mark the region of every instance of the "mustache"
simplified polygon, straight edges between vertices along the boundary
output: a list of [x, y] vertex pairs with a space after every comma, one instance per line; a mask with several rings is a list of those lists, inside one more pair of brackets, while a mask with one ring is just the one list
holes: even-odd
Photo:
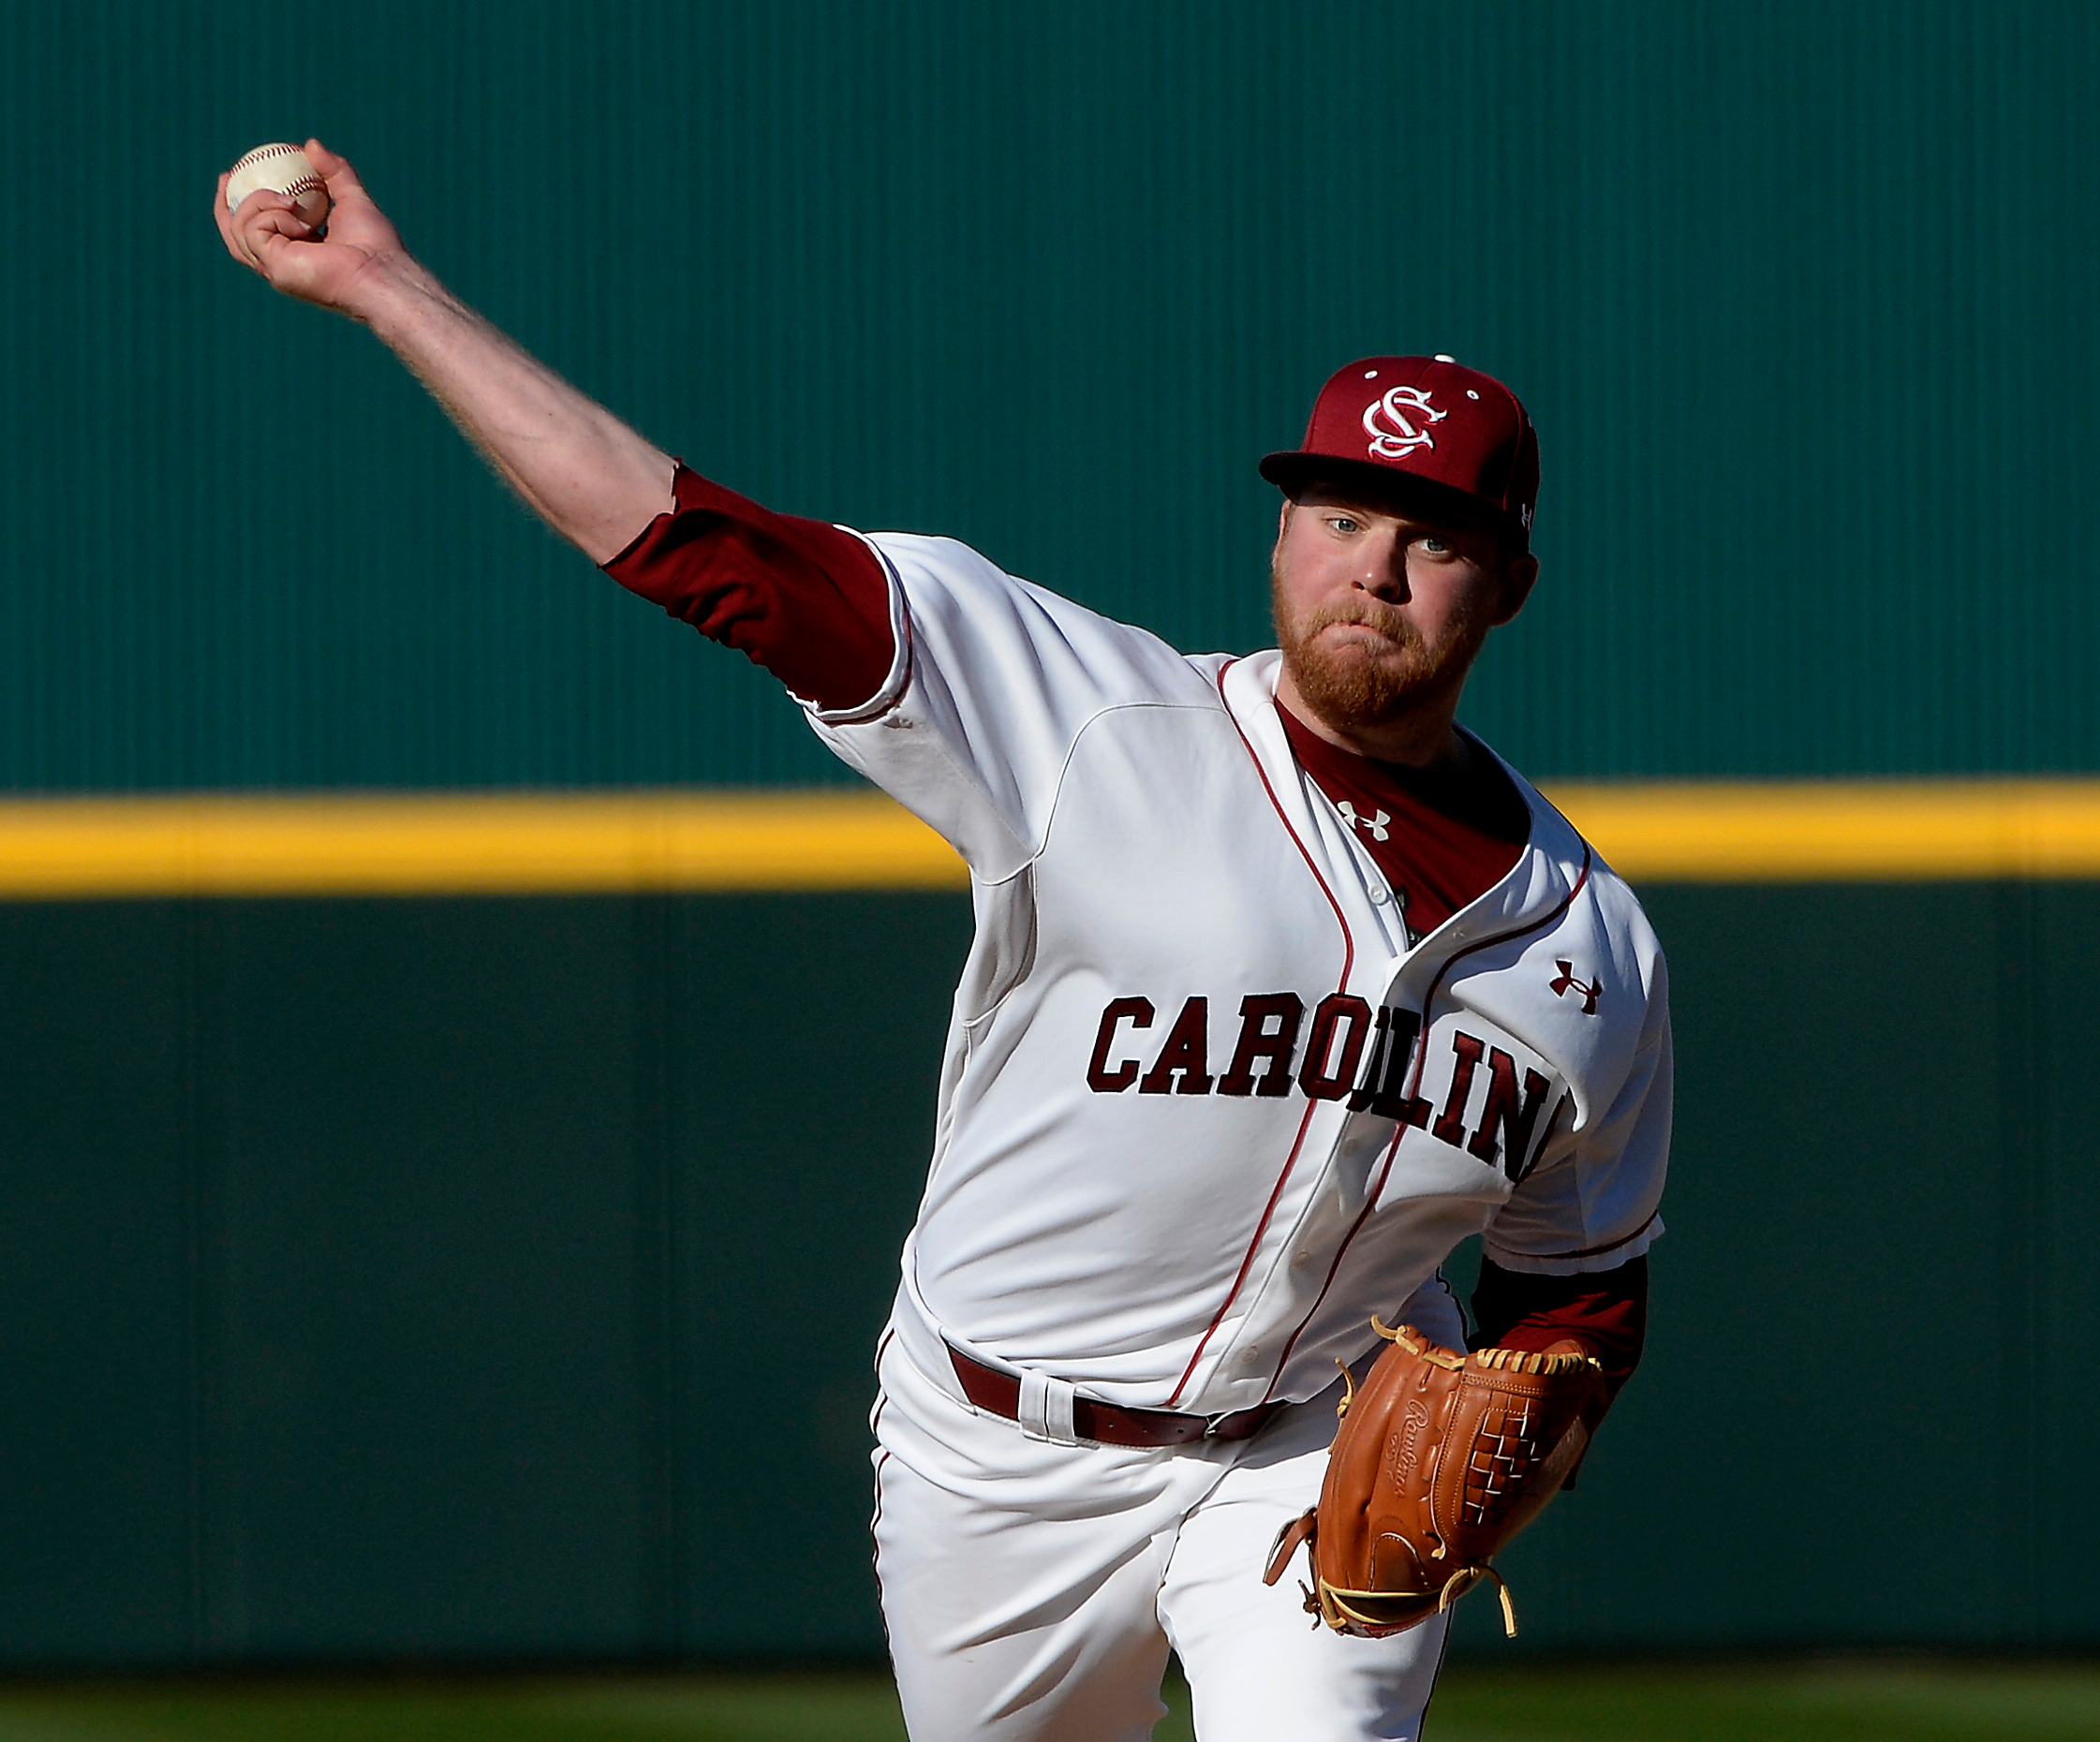
[[1348, 625], [1366, 627], [1405, 647], [1417, 648], [1423, 645], [1423, 636], [1400, 612], [1372, 599], [1366, 598], [1317, 608], [1299, 625], [1299, 639], [1308, 640], [1328, 626]]

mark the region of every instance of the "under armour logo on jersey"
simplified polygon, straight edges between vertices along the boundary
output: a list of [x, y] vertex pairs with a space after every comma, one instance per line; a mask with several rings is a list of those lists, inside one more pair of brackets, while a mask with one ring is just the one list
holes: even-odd
[[1560, 973], [1550, 982], [1550, 989], [1557, 996], [1565, 996], [1577, 992], [1583, 996], [1583, 1014], [1594, 1015], [1603, 988], [1601, 980], [1589, 983], [1576, 977], [1571, 962], [1561, 959], [1555, 963]]
[[1366, 832], [1376, 841], [1383, 844], [1389, 841], [1391, 816], [1381, 807], [1371, 819], [1360, 816], [1352, 804], [1345, 800], [1338, 803], [1337, 809], [1350, 824]]
[[1435, 448], [1427, 427], [1444, 420], [1450, 414], [1432, 406], [1427, 391], [1414, 386], [1396, 386], [1366, 408], [1362, 421], [1365, 431], [1370, 436], [1369, 452], [1374, 458], [1399, 459], [1416, 448]]

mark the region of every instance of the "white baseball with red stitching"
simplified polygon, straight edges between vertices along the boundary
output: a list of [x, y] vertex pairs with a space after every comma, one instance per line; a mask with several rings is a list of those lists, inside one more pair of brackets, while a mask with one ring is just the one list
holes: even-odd
[[298, 216], [310, 225], [318, 227], [327, 215], [331, 203], [324, 182], [302, 148], [287, 142], [274, 142], [257, 147], [241, 157], [230, 170], [226, 196], [229, 212], [237, 213], [244, 200], [254, 192], [267, 188], [291, 199]]

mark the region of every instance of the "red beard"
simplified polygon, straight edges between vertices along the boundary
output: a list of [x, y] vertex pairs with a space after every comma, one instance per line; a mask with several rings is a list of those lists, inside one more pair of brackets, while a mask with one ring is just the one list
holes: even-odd
[[[1394, 608], [1366, 595], [1348, 603], [1321, 607], [1297, 625], [1286, 620], [1279, 578], [1274, 595], [1275, 626], [1285, 666], [1304, 700], [1329, 723], [1344, 729], [1376, 728], [1400, 720], [1427, 702], [1441, 701], [1459, 689], [1489, 627], [1485, 597], [1469, 615], [1454, 622], [1442, 644], [1432, 649], [1416, 627]], [[1359, 643], [1340, 645], [1317, 642], [1321, 630], [1337, 623], [1360, 623], [1386, 638], [1383, 645]]]

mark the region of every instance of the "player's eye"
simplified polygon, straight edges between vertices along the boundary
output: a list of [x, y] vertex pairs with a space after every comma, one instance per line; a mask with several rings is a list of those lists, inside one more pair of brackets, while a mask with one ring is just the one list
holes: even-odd
[[1434, 537], [1426, 537], [1418, 541], [1421, 547], [1430, 554], [1448, 554], [1452, 548], [1448, 542]]
[[1342, 534], [1352, 534], [1361, 529], [1361, 524], [1351, 517], [1340, 515], [1329, 516], [1328, 523], [1333, 531]]

